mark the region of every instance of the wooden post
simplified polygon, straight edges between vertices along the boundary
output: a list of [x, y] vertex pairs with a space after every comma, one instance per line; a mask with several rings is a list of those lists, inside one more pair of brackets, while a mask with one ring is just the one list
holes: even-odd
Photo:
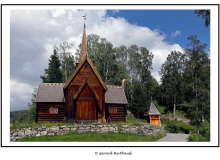
[[102, 106], [102, 123], [106, 123], [105, 114], [105, 106], [106, 108], [105, 103], [105, 91], [104, 90], [102, 91], [103, 95]]

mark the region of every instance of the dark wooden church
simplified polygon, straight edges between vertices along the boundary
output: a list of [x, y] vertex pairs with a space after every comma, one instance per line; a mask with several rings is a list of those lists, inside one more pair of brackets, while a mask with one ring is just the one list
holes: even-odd
[[86, 29], [84, 24], [83, 36], [80, 55], [79, 58], [79, 63], [76, 63], [76, 69], [66, 83], [38, 83], [38, 89], [35, 101], [37, 105], [36, 112], [36, 122], [54, 121], [75, 122], [104, 122], [104, 124], [107, 120], [116, 121], [126, 121], [126, 107], [127, 101], [124, 90], [124, 80], [122, 80], [122, 86], [105, 85], [105, 84], [99, 75], [96, 69], [89, 58], [87, 53], [86, 34]]

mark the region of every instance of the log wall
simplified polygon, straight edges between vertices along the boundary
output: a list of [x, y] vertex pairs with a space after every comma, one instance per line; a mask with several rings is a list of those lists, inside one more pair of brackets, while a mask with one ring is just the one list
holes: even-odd
[[[111, 117], [111, 121], [114, 122], [120, 122], [118, 121], [125, 122], [126, 120], [126, 105], [124, 104], [106, 104], [106, 118], [107, 120], [109, 116]], [[109, 112], [109, 108], [117, 108], [117, 114], [110, 114]]]
[[[65, 103], [45, 103], [41, 102], [40, 104], [38, 101], [37, 106], [36, 122], [42, 122], [55, 121], [59, 122], [64, 120], [65, 110]], [[50, 115], [49, 110], [51, 107], [56, 108], [58, 108], [58, 114], [51, 114]]]

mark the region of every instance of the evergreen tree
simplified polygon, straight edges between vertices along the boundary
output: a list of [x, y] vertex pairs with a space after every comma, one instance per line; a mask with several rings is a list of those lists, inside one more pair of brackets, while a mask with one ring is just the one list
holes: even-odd
[[150, 104], [150, 101], [146, 99], [146, 93], [143, 88], [143, 84], [139, 82], [133, 82], [134, 86], [133, 91], [133, 95], [132, 106], [131, 110], [134, 115], [138, 118], [144, 118], [144, 114], [146, 113], [149, 108]]
[[45, 73], [44, 76], [40, 76], [43, 81], [41, 82], [46, 83], [61, 83], [62, 81], [62, 74], [60, 68], [61, 65], [60, 62], [59, 58], [58, 58], [56, 50], [54, 48], [54, 54], [52, 55], [51, 56], [49, 60], [49, 65], [48, 69], [45, 69]]
[[170, 104], [173, 105], [173, 116], [175, 119], [175, 115], [176, 105], [182, 100], [180, 99], [181, 95], [181, 86], [182, 80], [183, 62], [184, 56], [180, 53], [182, 52], [172, 51], [168, 56], [166, 60], [162, 66], [161, 70], [159, 73], [161, 76], [161, 85], [162, 97], [166, 100], [166, 104]]
[[202, 16], [202, 19], [205, 19], [205, 23], [204, 26], [208, 27], [210, 24], [210, 10], [195, 10], [194, 13], [197, 14], [198, 18], [200, 16]]
[[192, 47], [190, 48], [185, 50], [187, 58], [186, 58], [184, 74], [183, 73], [184, 79], [184, 97], [188, 103], [189, 108], [188, 111], [188, 115], [192, 123], [197, 126], [197, 132], [199, 135], [199, 128], [204, 120], [204, 119], [208, 121], [209, 121], [210, 115], [210, 82], [210, 58], [209, 60], [208, 55], [205, 51], [207, 44], [202, 44], [197, 38], [197, 36], [193, 35], [188, 38], [188, 40], [192, 41], [188, 45], [188, 47]]

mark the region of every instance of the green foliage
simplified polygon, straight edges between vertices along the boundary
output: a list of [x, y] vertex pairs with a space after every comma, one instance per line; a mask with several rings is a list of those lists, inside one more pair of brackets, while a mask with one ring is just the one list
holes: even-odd
[[182, 53], [181, 52], [173, 51], [168, 55], [168, 56], [166, 60], [163, 65], [162, 64], [161, 70], [159, 73], [161, 76], [161, 83], [160, 88], [162, 101], [166, 101], [164, 102], [169, 105], [173, 105], [173, 114], [175, 118], [175, 115], [176, 105], [180, 103], [181, 101], [181, 94], [182, 92], [181, 87], [182, 79], [183, 63], [184, 57]]
[[45, 69], [45, 73], [44, 76], [40, 76], [40, 77], [43, 81], [41, 82], [46, 83], [61, 83], [62, 81], [62, 74], [60, 68], [61, 64], [59, 59], [57, 55], [57, 52], [54, 48], [54, 54], [50, 56], [48, 67], [49, 65], [48, 69]]
[[146, 97], [146, 93], [143, 88], [143, 85], [140, 83], [135, 83], [133, 91], [133, 95], [132, 108], [131, 110], [134, 115], [139, 118], [144, 118], [144, 113], [146, 113], [150, 105], [150, 100], [147, 100]]
[[[88, 47], [88, 55], [91, 60], [93, 64], [96, 68], [103, 81], [108, 85], [108, 84], [113, 85], [121, 85], [122, 79], [124, 79], [128, 78], [128, 71], [126, 70], [126, 66], [121, 60], [121, 59], [123, 55], [119, 53], [122, 50], [118, 50], [115, 48], [113, 46], [106, 38], [101, 38], [97, 35], [92, 34], [87, 36], [87, 40], [88, 44], [87, 49]], [[80, 49], [79, 47], [76, 54], [80, 54]]]
[[12, 124], [16, 122], [17, 120], [18, 122], [18, 118], [20, 119], [24, 119], [23, 118], [19, 118], [19, 117], [24, 117], [28, 114], [28, 110], [19, 110], [17, 111], [11, 111], [10, 114], [10, 124]]
[[75, 68], [75, 62], [74, 57], [69, 50], [73, 47], [73, 44], [72, 43], [64, 42], [59, 45], [60, 46], [55, 46], [55, 49], [58, 55], [59, 59], [61, 63], [62, 82], [65, 83], [66, 83], [66, 82], [72, 74], [74, 72]]
[[202, 123], [203, 119], [209, 121], [210, 117], [210, 63], [210, 58], [209, 60], [208, 55], [205, 51], [207, 44], [203, 44], [199, 41], [195, 35], [192, 35], [187, 39], [191, 41], [190, 42], [187, 46], [191, 48], [185, 50], [186, 54], [185, 65], [185, 69], [183, 75], [183, 85], [184, 89], [183, 92], [183, 96], [186, 102], [187, 102], [188, 110], [187, 108], [188, 113], [188, 117], [190, 118], [191, 123], [197, 126], [197, 131], [199, 131], [199, 128]]
[[205, 23], [204, 26], [208, 27], [210, 24], [210, 10], [195, 10], [194, 13], [197, 14], [198, 18], [200, 16], [202, 16], [202, 19], [205, 19]]
[[11, 125], [13, 126], [10, 126], [10, 129], [18, 129], [32, 127], [32, 128], [39, 127], [47, 127], [58, 126], [62, 126], [67, 125], [65, 126], [69, 126], [72, 124], [61, 122], [57, 123], [59, 122], [37, 122], [39, 123], [31, 122], [33, 123], [22, 122], [21, 123], [17, 122], [15, 123]]
[[163, 127], [164, 125], [164, 129], [172, 133], [177, 133], [182, 132], [187, 134], [191, 133], [196, 132], [196, 127], [187, 123], [179, 121], [170, 120], [165, 118], [161, 118], [161, 122]]
[[36, 105], [35, 100], [37, 92], [37, 90], [35, 87], [34, 92], [33, 94], [32, 92], [32, 96], [31, 103], [28, 103], [28, 108], [29, 106], [28, 112], [28, 116], [27, 114], [26, 121], [27, 123], [31, 123], [35, 122], [36, 112]]
[[171, 121], [170, 121], [166, 124], [165, 129], [171, 133], [176, 133], [180, 132], [180, 127], [173, 122]]
[[210, 123], [205, 123], [207, 122], [203, 123], [201, 127], [200, 128], [200, 134], [204, 137], [206, 141], [210, 141]]
[[192, 135], [188, 137], [189, 142], [202, 142], [206, 141], [204, 137], [202, 135], [198, 134], [192, 134]]

